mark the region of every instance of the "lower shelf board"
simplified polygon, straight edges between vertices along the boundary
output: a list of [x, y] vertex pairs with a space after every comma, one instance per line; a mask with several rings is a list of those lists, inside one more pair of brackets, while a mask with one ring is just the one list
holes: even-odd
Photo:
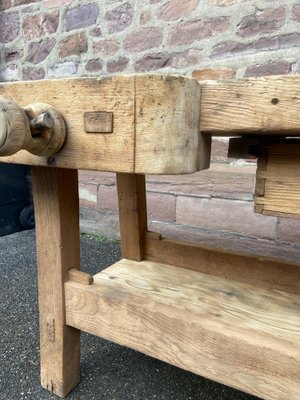
[[65, 283], [66, 323], [71, 326], [137, 350], [166, 362], [265, 399], [276, 400], [299, 400], [300, 392], [300, 295], [261, 288], [167, 265], [148, 261], [136, 262], [124, 259], [94, 276], [94, 282], [91, 286], [69, 281]]

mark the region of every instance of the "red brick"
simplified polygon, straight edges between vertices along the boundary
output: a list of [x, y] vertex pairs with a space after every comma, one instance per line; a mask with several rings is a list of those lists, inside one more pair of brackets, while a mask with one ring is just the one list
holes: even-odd
[[169, 44], [174, 45], [187, 44], [207, 38], [219, 33], [225, 32], [230, 26], [230, 21], [229, 17], [215, 17], [217, 18], [199, 20], [195, 21], [179, 23], [171, 32], [169, 39]]
[[270, 238], [275, 239], [276, 231], [277, 218], [264, 216], [254, 213], [253, 202], [235, 201], [224, 199], [208, 199], [178, 196], [177, 200], [176, 217], [176, 223], [202, 228], [213, 229], [238, 233], [247, 236], [251, 235], [258, 237]]
[[193, 71], [192, 76], [197, 79], [200, 80], [214, 80], [231, 79], [235, 77], [236, 71], [232, 69], [200, 69], [202, 70], [197, 70]]
[[181, 18], [195, 10], [198, 4], [198, 0], [184, 0], [186, 1], [178, 0], [169, 0], [168, 2], [163, 5], [160, 9], [158, 13], [158, 18], [167, 21], [180, 19]]
[[258, 12], [254, 14], [244, 17], [241, 22], [239, 28], [237, 32], [238, 36], [247, 37], [255, 35], [260, 35], [274, 32], [283, 26], [285, 22], [286, 16], [286, 9], [282, 7], [274, 9], [266, 10], [262, 12]]
[[29, 15], [25, 17], [23, 24], [23, 31], [25, 39], [30, 39], [45, 36], [56, 32], [58, 27], [59, 19], [59, 14], [57, 11], [56, 13], [48, 14], [42, 13], [35, 15]]
[[77, 33], [79, 34], [74, 34], [69, 36], [60, 42], [59, 43], [58, 49], [60, 58], [65, 58], [72, 55], [79, 55], [87, 52], [88, 46], [88, 41], [85, 33]]
[[266, 64], [260, 64], [252, 66], [247, 67], [245, 74], [245, 78], [246, 77], [267, 76], [288, 74], [291, 70], [291, 65], [289, 62], [282, 61], [278, 62], [270, 62]]
[[277, 239], [280, 241], [292, 242], [293, 243], [300, 244], [300, 220], [298, 219], [291, 219], [279, 218], [279, 220], [277, 230]]
[[161, 43], [163, 38], [162, 29], [154, 27], [150, 27], [148, 28], [142, 28], [129, 34], [125, 38], [124, 43], [124, 47], [127, 51], [134, 52], [138, 52], [153, 48], [159, 46]]
[[115, 40], [100, 40], [102, 41], [95, 42], [93, 48], [94, 53], [97, 54], [95, 53], [105, 56], [109, 56], [113, 55], [117, 52], [118, 52], [120, 48], [120, 43]]
[[97, 206], [99, 210], [117, 212], [118, 210], [118, 203], [117, 190], [116, 186], [108, 186], [101, 185], [98, 189], [98, 201]]
[[97, 209], [97, 193], [98, 187], [97, 185], [80, 183], [79, 191], [80, 205], [81, 207], [85, 207], [93, 209]]
[[147, 192], [147, 202], [148, 220], [155, 221], [175, 222], [176, 214], [176, 196], [164, 193]]
[[293, 7], [292, 14], [292, 19], [295, 21], [300, 22], [300, 5], [296, 5]]

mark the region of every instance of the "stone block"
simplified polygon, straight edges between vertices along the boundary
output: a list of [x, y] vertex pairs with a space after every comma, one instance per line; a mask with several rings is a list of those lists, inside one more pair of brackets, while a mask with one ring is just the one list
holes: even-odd
[[81, 32], [83, 33], [78, 33], [71, 35], [67, 37], [61, 41], [59, 43], [58, 49], [60, 58], [64, 58], [68, 57], [72, 55], [78, 55], [86, 53], [88, 49], [88, 39], [85, 33]]
[[118, 203], [117, 190], [116, 186], [110, 186], [100, 185], [98, 188], [98, 202], [97, 206], [99, 210], [106, 211], [118, 212]]
[[295, 219], [279, 218], [278, 226], [277, 231], [277, 238], [279, 241], [292, 242], [290, 243], [300, 244], [300, 219]]
[[158, 46], [161, 44], [163, 37], [163, 33], [161, 29], [156, 27], [151, 27], [147, 28], [142, 28], [129, 34], [125, 38], [124, 43], [124, 47], [126, 51], [133, 52], [133, 53], [147, 50]]
[[192, 197], [178, 196], [177, 200], [176, 215], [176, 222], [179, 224], [197, 227], [201, 228], [214, 229], [218, 231], [225, 231], [237, 233], [246, 236], [252, 236], [266, 238], [275, 239], [276, 233], [277, 218], [264, 216], [254, 213], [253, 203], [238, 200], [234, 201], [225, 199], [217, 199], [215, 198], [207, 199]]
[[13, 12], [9, 13], [0, 13], [0, 43], [8, 43], [14, 40], [18, 37], [20, 31], [19, 22], [19, 14], [16, 12]]
[[88, 4], [86, 5], [82, 5], [74, 8], [67, 11], [65, 15], [65, 22], [66, 30], [69, 31], [90, 26], [96, 23], [97, 19], [99, 15], [99, 8], [97, 4]]
[[26, 39], [30, 39], [42, 37], [56, 32], [58, 28], [59, 20], [59, 12], [53, 13], [48, 13], [50, 14], [42, 13], [32, 15], [28, 15], [24, 18], [23, 25], [23, 34]]
[[131, 25], [132, 21], [133, 21], [134, 11], [133, 7], [129, 3], [125, 3], [120, 5], [111, 11], [107, 12], [105, 16], [105, 19], [107, 23], [108, 31], [109, 34], [116, 32], [121, 32]]
[[211, 37], [219, 33], [223, 33], [228, 29], [230, 25], [230, 21], [229, 17], [214, 17], [216, 18], [204, 19], [193, 21], [183, 22], [176, 25], [172, 30], [169, 37], [169, 45], [173, 46], [175, 45], [188, 44], [207, 38]]
[[97, 195], [98, 189], [97, 185], [89, 184], [85, 184], [81, 183], [79, 188], [80, 206], [81, 207], [95, 209], [97, 208]]
[[147, 212], [149, 220], [154, 221], [175, 222], [176, 214], [176, 196], [164, 193], [147, 192]]
[[186, 1], [178, 0], [169, 0], [168, 2], [163, 5], [160, 9], [158, 13], [158, 18], [163, 20], [166, 21], [170, 21], [179, 19], [190, 13], [194, 10], [195, 10], [198, 4], [198, 0], [184, 0]]

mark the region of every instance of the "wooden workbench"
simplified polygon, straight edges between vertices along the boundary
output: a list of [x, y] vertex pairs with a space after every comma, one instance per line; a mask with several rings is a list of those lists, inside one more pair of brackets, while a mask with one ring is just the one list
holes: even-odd
[[[299, 146], [296, 138], [300, 135], [300, 77], [280, 77], [200, 83], [190, 78], [153, 75], [139, 75], [96, 79], [78, 79], [0, 84], [0, 95], [11, 98], [22, 107], [35, 102], [47, 103], [60, 112], [66, 125], [67, 139], [57, 153], [41, 157], [26, 144], [16, 154], [2, 155], [0, 161], [32, 165], [34, 196], [36, 219], [39, 290], [41, 357], [41, 379], [43, 387], [63, 398], [80, 381], [80, 331], [85, 331], [127, 346], [177, 366], [268, 400], [299, 400], [300, 389], [300, 263], [289, 263], [267, 258], [234, 253], [167, 239], [147, 229], [145, 174], [185, 174], [209, 167], [211, 137], [215, 135], [240, 137], [234, 151], [246, 151], [257, 156], [259, 168], [256, 187], [256, 212], [299, 218]], [[117, 179], [123, 259], [93, 277], [79, 270], [79, 231], [78, 168], [117, 172]], [[0, 127], [9, 131], [8, 110], [2, 105]], [[35, 140], [39, 140], [37, 119], [25, 125], [35, 127]]]

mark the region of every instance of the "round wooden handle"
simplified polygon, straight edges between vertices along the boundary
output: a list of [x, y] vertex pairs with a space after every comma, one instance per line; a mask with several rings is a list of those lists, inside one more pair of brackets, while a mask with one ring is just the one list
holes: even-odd
[[66, 138], [66, 128], [65, 123], [61, 114], [48, 104], [40, 103], [34, 103], [22, 108], [16, 103], [12, 99], [0, 96], [0, 156], [7, 156], [15, 153], [22, 149], [26, 150], [33, 154], [40, 156], [51, 156], [58, 152], [64, 143]]

